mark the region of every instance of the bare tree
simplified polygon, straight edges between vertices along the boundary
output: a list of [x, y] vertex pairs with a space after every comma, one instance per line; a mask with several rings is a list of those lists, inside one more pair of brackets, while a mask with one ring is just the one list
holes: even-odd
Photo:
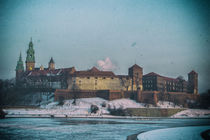
[[130, 80], [125, 78], [122, 78], [121, 80], [122, 86], [126, 88], [126, 91], [128, 91], [128, 88], [130, 84]]

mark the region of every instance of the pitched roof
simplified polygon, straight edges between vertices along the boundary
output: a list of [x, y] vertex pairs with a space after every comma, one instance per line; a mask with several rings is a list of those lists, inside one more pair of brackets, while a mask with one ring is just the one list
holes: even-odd
[[93, 67], [88, 71], [93, 72], [99, 72], [99, 70], [95, 67]]
[[176, 78], [173, 78], [162, 76], [156, 73], [152, 72], [149, 73], [143, 76], [158, 76], [164, 78], [166, 80], [178, 81], [180, 79]]
[[198, 74], [193, 70], [189, 73], [187, 74]]
[[48, 69], [41, 70], [38, 68], [36, 68], [32, 71], [27, 71], [23, 74], [28, 77], [29, 77], [33, 76], [31, 77], [40, 76], [59, 76], [69, 72], [69, 73], [73, 71], [73, 72], [75, 71], [74, 67], [70, 68], [56, 69], [52, 70]]
[[54, 61], [52, 57], [51, 58], [49, 62], [50, 63], [54, 63]]
[[149, 73], [143, 76], [161, 76], [159, 74], [152, 72]]
[[138, 68], [142, 69], [142, 67], [138, 66], [140, 65], [134, 64], [133, 66], [128, 69], [133, 68]]
[[104, 77], [102, 76], [107, 77], [116, 77], [116, 75], [111, 71], [101, 71], [99, 70], [95, 67], [91, 68], [90, 70], [82, 71], [77, 71], [72, 74], [72, 76], [77, 76], [82, 77], [93, 76]]

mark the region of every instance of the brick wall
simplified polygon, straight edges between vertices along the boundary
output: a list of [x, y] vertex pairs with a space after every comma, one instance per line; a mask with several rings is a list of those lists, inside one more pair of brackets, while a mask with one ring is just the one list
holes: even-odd
[[151, 104], [156, 105], [159, 100], [169, 101], [173, 102], [178, 105], [183, 105], [184, 107], [188, 107], [190, 103], [188, 102], [191, 101], [198, 101], [199, 99], [199, 95], [185, 93], [183, 92], [170, 92], [163, 94], [158, 91], [142, 91], [141, 94], [140, 100], [136, 98], [140, 98], [137, 95], [137, 91], [133, 92], [129, 91], [111, 90], [82, 90], [74, 91], [66, 89], [67, 90], [62, 89], [58, 89], [55, 91], [55, 95], [54, 100], [58, 102], [59, 98], [67, 99], [82, 98], [88, 98], [99, 97], [108, 100], [112, 100], [124, 98], [130, 98], [137, 101], [138, 102], [147, 103]]

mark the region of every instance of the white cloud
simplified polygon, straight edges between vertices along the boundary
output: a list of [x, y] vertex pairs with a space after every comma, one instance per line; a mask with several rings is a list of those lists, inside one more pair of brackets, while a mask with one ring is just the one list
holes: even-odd
[[109, 57], [108, 57], [104, 60], [98, 60], [97, 63], [98, 66], [101, 70], [106, 71], [112, 70], [116, 69], [116, 67], [111, 61]]

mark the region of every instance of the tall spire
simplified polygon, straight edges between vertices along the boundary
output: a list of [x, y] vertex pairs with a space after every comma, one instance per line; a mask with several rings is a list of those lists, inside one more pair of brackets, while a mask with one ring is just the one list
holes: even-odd
[[21, 52], [20, 51], [19, 60], [17, 62], [16, 71], [24, 71], [24, 68], [22, 58]]
[[22, 61], [22, 56], [20, 51], [19, 60], [20, 61]]
[[32, 36], [29, 43], [29, 48], [33, 48]]
[[52, 56], [49, 62], [50, 63], [54, 63], [53, 57]]
[[26, 70], [33, 70], [35, 66], [35, 54], [34, 56], [35, 52], [33, 48], [32, 37], [29, 43], [29, 47], [27, 51], [26, 64]]
[[55, 69], [55, 63], [52, 57], [51, 58], [49, 62], [48, 69], [53, 70]]
[[32, 40], [31, 40], [29, 44], [29, 47], [27, 51], [27, 55], [26, 62], [35, 62], [35, 58], [34, 53], [36, 52], [34, 52]]

